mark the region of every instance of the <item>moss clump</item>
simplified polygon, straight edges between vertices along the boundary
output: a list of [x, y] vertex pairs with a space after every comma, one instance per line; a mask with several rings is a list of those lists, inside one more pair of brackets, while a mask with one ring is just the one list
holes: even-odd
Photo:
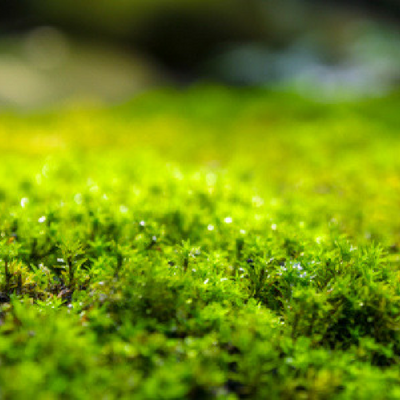
[[147, 94], [131, 103], [110, 109], [66, 110], [37, 115], [2, 115], [0, 119], [0, 399], [158, 398], [175, 399], [228, 398], [399, 399], [400, 331], [400, 225], [396, 217], [400, 210], [400, 145], [397, 137], [399, 96], [343, 105], [316, 104], [287, 94], [205, 88], [182, 93], [168, 92]]

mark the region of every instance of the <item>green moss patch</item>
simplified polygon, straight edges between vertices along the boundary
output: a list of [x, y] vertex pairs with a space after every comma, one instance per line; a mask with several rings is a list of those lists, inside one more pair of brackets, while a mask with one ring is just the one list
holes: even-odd
[[2, 114], [0, 124], [0, 399], [85, 399], [89, 398], [192, 399], [219, 398], [400, 399], [400, 186], [399, 95], [356, 103], [318, 104], [289, 94], [201, 87], [184, 92], [168, 91], [146, 94], [125, 105], [112, 108], [73, 108], [34, 115]]

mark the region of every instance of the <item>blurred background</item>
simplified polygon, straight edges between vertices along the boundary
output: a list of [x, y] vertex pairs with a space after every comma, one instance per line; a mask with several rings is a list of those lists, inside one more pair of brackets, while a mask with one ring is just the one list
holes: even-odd
[[240, 86], [253, 86], [295, 91], [321, 101], [350, 100], [368, 96], [381, 96], [398, 88], [400, 83], [400, 3], [396, 0], [180, 0], [0, 0], [0, 108], [28, 109], [86, 102], [98, 103], [121, 102], [149, 89], [166, 86], [186, 87], [193, 84], [206, 83]]

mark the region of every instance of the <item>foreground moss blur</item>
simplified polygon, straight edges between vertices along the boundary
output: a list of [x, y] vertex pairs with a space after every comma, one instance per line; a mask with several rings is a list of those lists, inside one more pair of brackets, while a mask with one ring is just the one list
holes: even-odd
[[166, 91], [144, 95], [128, 104], [110, 109], [79, 108], [34, 115], [3, 114], [0, 118], [0, 399], [162, 398], [167, 399], [239, 398], [376, 399], [400, 399], [400, 221], [399, 96], [344, 104], [318, 104], [289, 94], [204, 88], [184, 92]]

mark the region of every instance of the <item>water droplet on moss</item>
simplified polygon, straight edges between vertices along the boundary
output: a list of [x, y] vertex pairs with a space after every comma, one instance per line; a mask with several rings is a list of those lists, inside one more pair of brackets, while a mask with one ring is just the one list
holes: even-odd
[[29, 199], [25, 197], [23, 198], [22, 198], [20, 202], [21, 206], [22, 207], [24, 208], [29, 203]]
[[74, 197], [74, 199], [75, 203], [79, 205], [82, 204], [83, 198], [82, 199], [82, 195], [81, 193], [77, 193]]

